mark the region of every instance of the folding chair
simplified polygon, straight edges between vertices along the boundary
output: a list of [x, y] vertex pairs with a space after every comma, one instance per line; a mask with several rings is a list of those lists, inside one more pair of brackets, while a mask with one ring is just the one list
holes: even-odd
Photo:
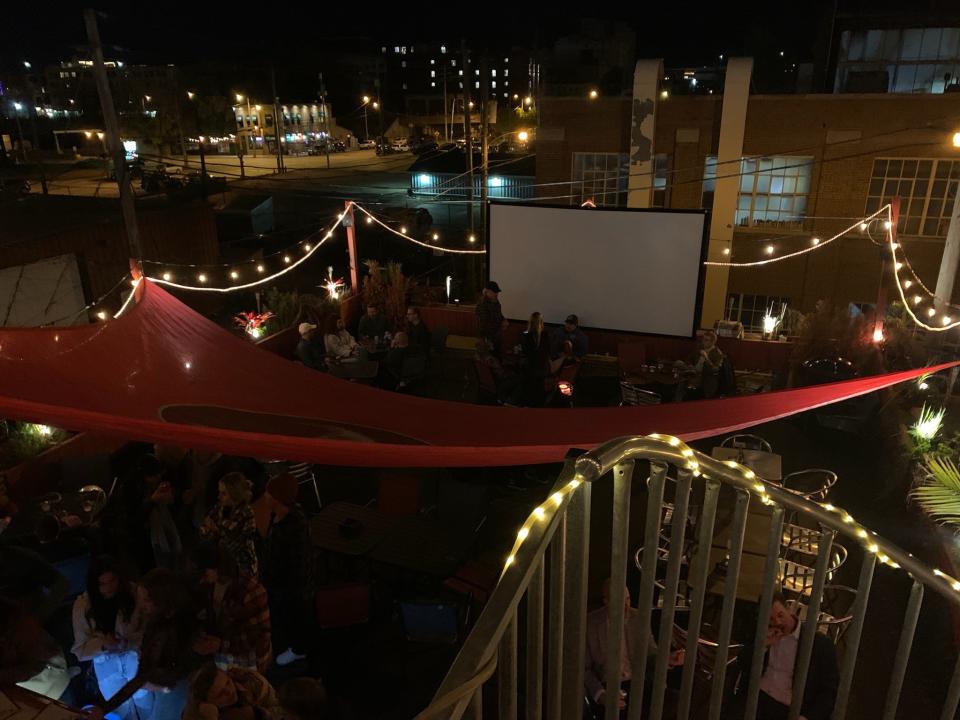
[[318, 485], [313, 465], [309, 463], [294, 463], [289, 465], [287, 471], [297, 479], [299, 487], [307, 484], [312, 485], [317, 505], [317, 512], [319, 512], [322, 506]]
[[620, 381], [621, 406], [645, 406], [661, 404], [662, 399], [657, 393], [643, 389], [628, 382]]

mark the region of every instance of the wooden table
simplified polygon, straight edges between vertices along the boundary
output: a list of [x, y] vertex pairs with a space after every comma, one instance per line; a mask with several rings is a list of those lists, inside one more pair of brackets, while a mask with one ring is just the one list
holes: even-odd
[[372, 360], [355, 360], [336, 362], [328, 362], [327, 366], [329, 374], [342, 379], [373, 380], [377, 377], [379, 370], [379, 362]]
[[[310, 532], [312, 544], [319, 549], [344, 555], [357, 556], [367, 555], [377, 547], [386, 537], [399, 518], [382, 513], [376, 509], [345, 502], [334, 502], [321, 510], [310, 522]], [[358, 520], [361, 528], [345, 535], [340, 525], [349, 519]]]
[[765, 480], [779, 485], [782, 479], [781, 456], [775, 453], [770, 453], [763, 451], [747, 449], [724, 447], [714, 447], [711, 452], [711, 458], [724, 461], [729, 460], [740, 462], [750, 468], [760, 477]]
[[0, 692], [19, 707], [21, 711], [9, 716], [9, 720], [71, 720], [85, 717], [82, 712], [62, 703], [16, 685], [0, 685]]

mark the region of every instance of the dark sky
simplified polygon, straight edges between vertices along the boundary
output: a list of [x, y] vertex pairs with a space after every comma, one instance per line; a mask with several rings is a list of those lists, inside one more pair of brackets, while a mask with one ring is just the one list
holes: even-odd
[[[403, 42], [467, 38], [474, 46], [542, 42], [575, 28], [580, 16], [575, 6], [562, 9], [561, 3], [464, 3], [470, 18], [465, 21], [442, 9], [451, 7], [446, 3], [393, 3], [376, 12], [373, 2], [351, 12], [324, 10], [325, 3], [259, 3], [247, 9], [242, 1], [228, 4], [205, 3], [129, 2], [100, 5], [103, 43], [117, 49], [107, 54], [121, 56], [129, 62], [186, 64], [228, 59], [252, 62], [271, 60], [278, 62], [316, 50], [331, 36], [348, 45], [351, 37]], [[761, 55], [782, 50], [795, 61], [809, 60], [819, 21], [833, 4], [827, 0], [804, 2], [735, 3], [727, 1], [674, 3], [667, 0], [655, 4], [631, 2], [634, 12], [604, 11], [602, 6], [586, 4], [591, 16], [620, 21], [637, 31], [639, 55], [665, 57], [669, 66], [706, 63], [720, 53]], [[81, 3], [42, 4], [23, 2], [4, 10], [2, 21], [4, 63], [26, 59], [51, 63], [81, 50], [85, 40]]]

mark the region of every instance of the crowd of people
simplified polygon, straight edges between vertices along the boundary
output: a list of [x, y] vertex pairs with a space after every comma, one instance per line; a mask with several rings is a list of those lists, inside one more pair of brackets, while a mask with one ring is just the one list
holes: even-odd
[[418, 308], [408, 307], [402, 327], [392, 328], [378, 305], [370, 303], [359, 321], [356, 338], [348, 331], [342, 318], [332, 315], [325, 318], [323, 332], [314, 323], [304, 322], [297, 327], [300, 337], [295, 356], [307, 367], [347, 379], [371, 382], [384, 389], [402, 390], [423, 375], [430, 359], [433, 335], [422, 319]]
[[[0, 684], [15, 684], [65, 702], [89, 706], [89, 716], [136, 720], [176, 720], [180, 718], [270, 720], [325, 717], [326, 693], [320, 680], [300, 677], [276, 691], [263, 674], [273, 665], [285, 666], [304, 658], [312, 626], [309, 526], [297, 499], [300, 483], [288, 472], [268, 477], [256, 461], [158, 446], [142, 456], [121, 483], [117, 501], [102, 518], [99, 546], [112, 548], [113, 553], [92, 556], [84, 588], [72, 603], [72, 644], [61, 644], [44, 628], [50, 612], [65, 600], [68, 585], [63, 575], [39, 554], [12, 543], [0, 543]], [[83, 667], [90, 667], [97, 691], [86, 691], [73, 677]]]
[[[606, 579], [602, 587], [603, 606], [588, 615], [586, 632], [585, 691], [591, 715], [595, 720], [603, 720], [606, 693], [617, 692], [620, 717], [625, 717], [629, 703], [637, 700], [629, 695], [637, 647], [635, 641], [645, 629], [637, 627], [639, 613], [632, 607], [630, 592], [625, 587], [619, 676], [621, 684], [615, 688], [607, 688], [608, 626], [613, 609], [610, 604], [610, 579]], [[793, 686], [801, 628], [795, 605], [779, 592], [774, 594], [769, 613], [756, 716], [757, 720], [786, 720], [793, 700]], [[839, 678], [836, 648], [828, 636], [816, 632], [806, 682], [800, 706], [800, 717], [810, 720], [829, 720], [836, 700]], [[732, 687], [724, 707], [724, 717], [728, 720], [741, 720], [744, 716], [754, 650], [751, 643], [739, 648], [731, 675]], [[679, 687], [679, 670], [685, 663], [684, 648], [674, 645], [668, 656], [666, 703], [670, 705]], [[657, 653], [657, 645], [648, 628], [646, 665], [648, 669], [642, 702], [645, 717], [650, 701], [652, 669]]]

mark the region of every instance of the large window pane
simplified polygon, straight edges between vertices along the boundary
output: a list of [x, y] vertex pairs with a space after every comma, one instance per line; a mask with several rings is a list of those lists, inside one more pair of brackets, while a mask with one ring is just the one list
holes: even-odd
[[[761, 157], [755, 162], [744, 161], [737, 218], [738, 224], [795, 223], [802, 219], [806, 206], [806, 197], [810, 183], [811, 159], [793, 156]], [[755, 173], [747, 172], [753, 166], [760, 170]], [[744, 215], [749, 210], [750, 216]]]
[[923, 32], [920, 54], [920, 58], [926, 60], [933, 60], [937, 59], [941, 37], [941, 28], [926, 28]]
[[883, 30], [871, 30], [866, 32], [866, 37], [863, 52], [863, 59], [874, 61], [881, 59], [883, 47]]
[[922, 43], [923, 29], [917, 28], [912, 28], [903, 30], [900, 58], [904, 60], [913, 60], [919, 58]]

